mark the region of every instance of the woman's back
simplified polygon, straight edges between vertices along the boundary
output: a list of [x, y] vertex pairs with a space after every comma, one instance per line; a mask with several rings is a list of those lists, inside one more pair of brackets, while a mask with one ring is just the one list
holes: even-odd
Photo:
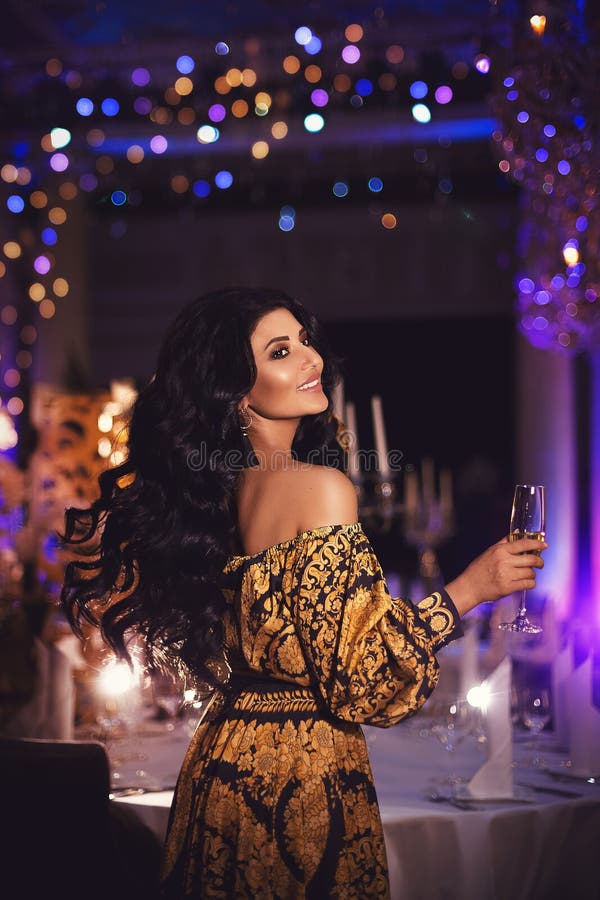
[[238, 534], [241, 553], [251, 555], [271, 546], [288, 540], [305, 531], [331, 524], [351, 524], [357, 521], [357, 503], [355, 490], [348, 477], [334, 468], [293, 461], [279, 467], [259, 466], [244, 470], [240, 478], [237, 495]]

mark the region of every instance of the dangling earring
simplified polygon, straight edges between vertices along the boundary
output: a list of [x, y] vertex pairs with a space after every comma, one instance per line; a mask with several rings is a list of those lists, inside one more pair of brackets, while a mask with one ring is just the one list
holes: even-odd
[[[243, 436], [247, 436], [248, 432], [252, 425], [253, 421], [253, 417], [249, 412], [247, 408], [242, 408], [239, 410], [240, 424], [240, 428]], [[247, 417], [244, 421], [242, 418], [243, 415]]]

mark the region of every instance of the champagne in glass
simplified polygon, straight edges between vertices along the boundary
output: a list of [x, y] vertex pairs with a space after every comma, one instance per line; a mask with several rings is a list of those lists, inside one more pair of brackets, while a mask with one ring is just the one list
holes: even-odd
[[[509, 541], [516, 541], [527, 538], [544, 541], [545, 537], [545, 489], [543, 485], [518, 484], [515, 488], [509, 532]], [[521, 592], [519, 611], [512, 622], [501, 623], [498, 628], [519, 633], [538, 634], [542, 632], [542, 628], [530, 622], [527, 617], [526, 610], [526, 589]]]

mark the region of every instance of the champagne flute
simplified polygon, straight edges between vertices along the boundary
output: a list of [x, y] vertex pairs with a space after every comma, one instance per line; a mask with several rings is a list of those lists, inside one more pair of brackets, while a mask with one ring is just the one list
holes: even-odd
[[[545, 490], [544, 485], [519, 484], [515, 486], [510, 525], [509, 541], [516, 541], [527, 538], [543, 541], [545, 537]], [[499, 624], [499, 629], [515, 632], [531, 634], [540, 634], [543, 628], [530, 622], [526, 614], [526, 590], [521, 590], [519, 611], [513, 621]]]
[[547, 688], [526, 688], [521, 691], [521, 718], [524, 725], [533, 734], [532, 747], [535, 756], [528, 762], [531, 766], [539, 768], [543, 764], [540, 757], [539, 744], [539, 736], [551, 719], [551, 710], [550, 693]]

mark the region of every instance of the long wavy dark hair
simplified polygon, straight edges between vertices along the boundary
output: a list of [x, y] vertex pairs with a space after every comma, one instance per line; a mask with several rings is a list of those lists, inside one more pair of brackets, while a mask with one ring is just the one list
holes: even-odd
[[324, 359], [322, 385], [331, 402], [323, 413], [302, 418], [292, 448], [298, 458], [320, 461], [314, 454], [335, 447], [335, 422], [331, 415], [332, 390], [339, 377], [337, 360], [333, 358], [317, 320], [300, 302], [275, 289], [235, 287], [205, 294], [184, 308], [167, 331], [159, 354], [155, 377], [140, 391], [130, 418], [127, 461], [104, 472], [99, 479], [100, 497], [87, 509], [68, 508], [63, 540], [70, 549], [79, 547], [78, 558], [68, 563], [60, 601], [73, 628], [81, 636], [83, 621], [99, 626], [106, 643], [122, 658], [129, 660], [128, 643], [130, 635], [140, 635], [150, 667], [173, 657], [204, 680], [214, 684], [212, 669], [205, 664], [222, 653], [224, 600], [218, 582], [226, 560], [236, 547], [235, 483], [251, 448], [239, 429], [238, 405], [256, 381], [256, 368], [249, 339], [259, 319], [274, 308], [287, 308], [306, 329], [312, 344]]

